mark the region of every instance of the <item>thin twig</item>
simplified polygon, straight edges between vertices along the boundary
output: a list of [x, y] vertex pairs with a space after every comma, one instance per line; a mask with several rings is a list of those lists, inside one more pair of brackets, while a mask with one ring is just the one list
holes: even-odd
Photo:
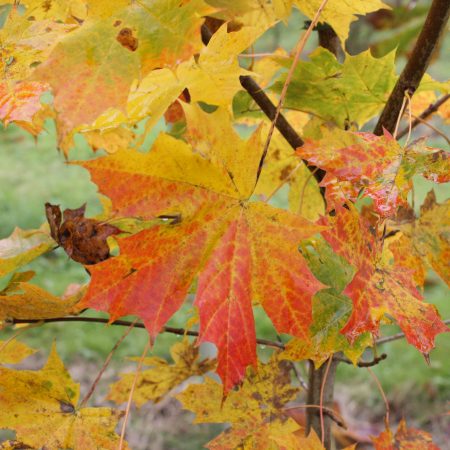
[[122, 450], [124, 442], [125, 432], [131, 406], [132, 398], [142, 366], [146, 355], [149, 350], [151, 345], [150, 340], [148, 340], [139, 361], [138, 365], [132, 385], [130, 391], [127, 404], [126, 410], [121, 432], [119, 445], [117, 450]]
[[383, 134], [383, 128], [392, 133], [395, 127], [396, 121], [400, 111], [405, 91], [408, 91], [412, 95], [416, 90], [428, 66], [436, 46], [444, 32], [450, 13], [450, 0], [433, 0], [433, 1], [422, 29], [410, 57], [397, 82], [389, 98], [374, 130], [374, 134], [379, 135]]
[[85, 396], [83, 400], [81, 401], [80, 406], [81, 407], [85, 406], [95, 390], [98, 383], [102, 376], [104, 372], [108, 366], [113, 355], [119, 346], [128, 335], [131, 331], [137, 322], [139, 320], [137, 319], [131, 323], [129, 327], [128, 327], [120, 338], [115, 344], [109, 353], [105, 361], [96, 378], [92, 384], [88, 392]]
[[[83, 322], [100, 323], [119, 326], [129, 326], [134, 322], [123, 320], [118, 320], [111, 322], [106, 318], [97, 317], [69, 316], [65, 317], [44, 319], [13, 319], [11, 324], [36, 323], [47, 323], [70, 322]], [[182, 328], [177, 328], [166, 326], [160, 331], [183, 336], [185, 335], [189, 336], [198, 337], [199, 333], [196, 331], [187, 330]], [[279, 349], [285, 349], [285, 345], [277, 342], [258, 338], [257, 340], [257, 344]], [[145, 325], [138, 321], [133, 327], [144, 329]]]
[[367, 369], [369, 373], [374, 380], [381, 395], [385, 404], [386, 412], [385, 418], [385, 422], [386, 428], [389, 428], [389, 424], [390, 408], [389, 403], [386, 396], [381, 384], [378, 378], [371, 369], [367, 367]]
[[414, 115], [413, 116], [418, 122], [431, 129], [437, 134], [440, 136], [450, 145], [450, 139], [441, 131], [426, 121]]
[[[303, 140], [280, 111], [278, 117], [275, 121], [276, 111], [276, 107], [264, 91], [252, 77], [247, 75], [243, 75], [239, 77], [241, 85], [253, 99], [263, 113], [267, 116], [269, 120], [274, 121], [276, 127], [280, 133], [294, 150], [304, 145], [304, 141]], [[203, 23], [201, 30], [203, 42], [204, 42], [206, 46], [213, 35], [209, 28]], [[325, 171], [319, 169], [313, 174], [319, 184], [325, 176]], [[308, 167], [308, 162], [304, 160], [303, 162], [305, 163], [310, 171], [314, 171], [316, 167], [309, 165]], [[322, 187], [321, 191], [324, 196], [324, 191]]]
[[322, 409], [325, 415], [329, 417], [339, 426], [347, 430], [347, 426], [343, 418], [335, 411], [331, 408], [325, 406], [305, 404], [300, 405], [295, 405], [283, 408], [284, 411], [289, 411], [299, 409], [307, 409], [311, 408], [316, 409]]
[[[371, 367], [376, 365], [387, 358], [387, 354], [384, 353], [379, 356], [375, 356], [372, 361], [359, 361], [356, 365], [359, 367]], [[341, 357], [337, 355], [336, 355], [332, 358], [340, 362], [347, 363], [345, 364], [353, 365], [352, 361], [344, 357]]]
[[323, 0], [317, 11], [307, 30], [301, 37], [297, 45], [296, 52], [292, 63], [285, 80], [276, 109], [275, 116], [271, 122], [271, 126], [268, 133], [259, 165], [256, 178], [255, 186], [259, 178], [270, 144], [277, 120], [281, 111], [287, 92], [287, 90], [292, 79], [293, 75], [301, 54], [307, 41], [318, 21], [321, 13], [329, 0]]
[[[420, 124], [428, 117], [438, 110], [446, 101], [450, 99], [450, 94], [446, 94], [428, 107], [413, 121], [411, 125], [411, 129], [413, 129]], [[398, 135], [398, 139], [402, 138], [402, 137], [408, 133], [409, 127], [405, 127]]]
[[[117, 320], [111, 323], [107, 318], [95, 317], [69, 316], [65, 317], [42, 319], [12, 319], [11, 324], [30, 324], [66, 322], [85, 322], [109, 324], [110, 325], [125, 326], [129, 327], [133, 322], [124, 320]], [[186, 335], [196, 337], [200, 334], [196, 331], [186, 330], [182, 328], [177, 328], [166, 326], [160, 331], [183, 336]], [[256, 340], [257, 344], [278, 349], [285, 349], [285, 345], [278, 342], [259, 338]], [[397, 333], [397, 334], [379, 339], [375, 341], [374, 345], [381, 345], [393, 341], [401, 339], [405, 337], [405, 333]], [[137, 322], [134, 326], [134, 328], [144, 329], [145, 325], [143, 323]], [[443, 324], [450, 325], [450, 319], [443, 320]]]
[[[376, 345], [380, 345], [388, 343], [397, 340], [405, 338], [405, 333], [401, 332], [396, 334], [377, 339], [376, 344]], [[450, 319], [445, 319], [447, 320], [443, 320], [443, 324], [450, 325]]]

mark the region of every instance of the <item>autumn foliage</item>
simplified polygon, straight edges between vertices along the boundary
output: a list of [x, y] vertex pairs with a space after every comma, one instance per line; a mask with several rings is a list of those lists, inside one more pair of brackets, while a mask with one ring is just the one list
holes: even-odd
[[[124, 374], [112, 386], [107, 398], [119, 405], [134, 403], [138, 407], [174, 394], [184, 408], [194, 412], [196, 423], [227, 423], [231, 427], [205, 445], [211, 449], [329, 449], [324, 422], [340, 422], [331, 400], [311, 406], [323, 427], [299, 421], [289, 411], [301, 388], [293, 375], [296, 361], [311, 360], [311, 374], [340, 358], [359, 366], [370, 347], [375, 355], [381, 324], [396, 322], [407, 341], [428, 359], [437, 334], [448, 331], [435, 306], [425, 301], [424, 292], [427, 270], [432, 269], [449, 284], [449, 206], [430, 191], [418, 213], [414, 209], [413, 177], [419, 175], [435, 183], [449, 182], [449, 160], [446, 150], [429, 146], [424, 138], [400, 140], [399, 124], [422, 112], [418, 107], [450, 93], [450, 85], [425, 75], [418, 86], [405, 94], [398, 123], [384, 123], [381, 136], [369, 131], [382, 112], [397, 81], [395, 50], [377, 58], [368, 50], [352, 56], [344, 51], [351, 23], [360, 16], [389, 7], [378, 0], [330, 1], [122, 0], [107, 2], [97, 0], [6, 2], [0, 37], [0, 119], [5, 126], [13, 123], [38, 137], [49, 119], [56, 123], [58, 148], [72, 164], [83, 167], [97, 186], [105, 209], [101, 216], [85, 218], [85, 205], [73, 210], [46, 203], [47, 223], [37, 230], [17, 230], [0, 242], [0, 276], [10, 276], [0, 293], [0, 323], [4, 328], [51, 319], [82, 318], [87, 309], [107, 312], [111, 323], [131, 314], [145, 325], [151, 345], [186, 301], [193, 301], [194, 314], [179, 333], [190, 332], [171, 349], [172, 361], [142, 355], [137, 372]], [[0, 448], [91, 449], [128, 448], [117, 425], [125, 411], [88, 405], [53, 347], [44, 368], [34, 371], [11, 368], [34, 351], [15, 339], [0, 340], [0, 427], [16, 431], [16, 440], [2, 443]], [[267, 30], [290, 18], [296, 8], [318, 27], [329, 27], [339, 48], [319, 46], [301, 60], [281, 49], [270, 55], [250, 56], [252, 47]], [[91, 281], [60, 298], [32, 283], [33, 274], [22, 267], [59, 246], [88, 272]], [[402, 420], [395, 434], [389, 427], [372, 441], [376, 449], [437, 449], [427, 433], [407, 427]], [[269, 361], [259, 360], [254, 307], [261, 307], [280, 336]], [[79, 161], [73, 138], [81, 135], [93, 149], [92, 159]], [[214, 359], [200, 357], [200, 343], [213, 343], [218, 353]], [[154, 126], [164, 120], [166, 126], [150, 146], [147, 139]], [[248, 90], [244, 80], [258, 83], [257, 93]], [[194, 384], [184, 383], [194, 374], [203, 380]], [[283, 120], [274, 121], [277, 103]], [[445, 117], [445, 104], [438, 113]]]

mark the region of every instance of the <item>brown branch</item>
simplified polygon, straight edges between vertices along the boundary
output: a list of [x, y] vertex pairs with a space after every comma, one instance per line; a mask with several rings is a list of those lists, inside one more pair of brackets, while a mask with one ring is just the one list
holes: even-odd
[[[9, 323], [14, 324], [41, 323], [74, 322], [79, 322], [102, 323], [112, 325], [129, 327], [134, 322], [123, 320], [117, 320], [110, 323], [109, 318], [93, 317], [69, 316], [65, 317], [42, 319], [14, 319]], [[166, 326], [161, 330], [164, 332], [184, 336], [184, 335], [198, 337], [199, 333], [196, 331], [192, 331], [181, 328], [177, 328]], [[284, 350], [285, 344], [264, 339], [257, 339], [257, 344]], [[134, 324], [134, 328], [138, 328], [145, 329], [145, 324], [138, 322]]]
[[396, 84], [389, 98], [374, 130], [375, 135], [381, 135], [384, 128], [391, 133], [393, 132], [399, 115], [405, 92], [407, 92], [411, 95], [415, 92], [429, 64], [433, 52], [439, 40], [443, 33], [450, 14], [450, 0], [433, 0], [425, 22], [411, 55]]
[[[111, 323], [110, 323], [108, 318], [96, 317], [70, 316], [65, 317], [41, 319], [13, 319], [9, 322], [11, 325], [18, 324], [33, 324], [46, 323], [69, 322], [79, 322], [102, 323], [112, 325], [129, 327], [134, 322], [123, 320], [117, 320]], [[181, 328], [177, 328], [166, 326], [161, 330], [164, 332], [184, 336], [184, 335], [198, 337], [199, 333], [196, 331], [192, 331]], [[283, 350], [285, 349], [285, 345], [279, 342], [257, 338], [256, 340], [257, 344]], [[404, 333], [397, 333], [397, 334], [378, 339], [373, 343], [376, 345], [380, 345], [406, 337]], [[134, 324], [134, 328], [138, 328], [145, 329], [145, 324], [138, 322]], [[358, 363], [358, 367], [367, 367], [367, 363], [362, 362]], [[443, 320], [443, 324], [450, 325], [450, 319]], [[334, 358], [339, 358], [342, 362], [342, 357], [338, 356]]]
[[[401, 332], [396, 334], [377, 339], [375, 342], [376, 345], [380, 345], [391, 342], [397, 340], [405, 338], [405, 333]], [[450, 325], [450, 319], [445, 319], [447, 320], [443, 320], [443, 324]]]
[[316, 29], [318, 33], [318, 37], [319, 45], [334, 54], [337, 58], [343, 54], [343, 51], [340, 42], [339, 38], [333, 28], [329, 24], [325, 23], [321, 23], [316, 26]]
[[[432, 104], [419, 115], [411, 124], [411, 130], [417, 126], [422, 123], [422, 121], [438, 110], [449, 98], [450, 100], [450, 94], [446, 94], [439, 99], [434, 103]], [[397, 136], [398, 140], [409, 132], [409, 127], [405, 127]]]
[[[332, 410], [334, 402], [334, 383], [336, 371], [339, 362], [331, 358], [328, 364], [323, 364], [320, 368], [315, 369], [313, 362], [310, 361], [309, 381], [308, 384], [309, 386], [307, 398], [307, 404], [314, 405], [319, 405]], [[323, 431], [323, 445], [327, 449], [331, 449], [331, 421], [329, 417], [323, 417], [323, 412], [325, 409], [324, 407], [320, 414], [321, 409], [308, 409], [306, 415], [306, 435], [313, 429], [319, 437]], [[323, 418], [323, 430], [321, 424], [321, 418]]]
[[[242, 86], [252, 98], [266, 116], [272, 121], [275, 119], [277, 109], [261, 87], [258, 84], [251, 76], [240, 76], [240, 82]], [[275, 126], [280, 133], [294, 150], [304, 145], [304, 141], [281, 113], [279, 113], [275, 123]], [[325, 176], [325, 172], [321, 169], [317, 169], [313, 166], [308, 166], [308, 161], [303, 161], [312, 173], [315, 169], [314, 176], [319, 184]], [[207, 45], [212, 36], [212, 34], [208, 27], [204, 24], [201, 29], [203, 42]]]
[[[378, 364], [387, 358], [387, 354], [384, 353], [379, 356], [373, 357], [375, 358], [371, 361], [359, 361], [357, 364], [358, 367], [371, 367]], [[337, 361], [352, 365], [354, 365], [352, 361], [344, 357], [335, 354], [334, 359]]]

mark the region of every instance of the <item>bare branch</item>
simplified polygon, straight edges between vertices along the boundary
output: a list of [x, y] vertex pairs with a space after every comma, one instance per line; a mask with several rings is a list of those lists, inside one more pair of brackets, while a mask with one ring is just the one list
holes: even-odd
[[[446, 94], [448, 95], [443, 96], [434, 103], [432, 104], [426, 109], [413, 121], [411, 125], [411, 130], [417, 126], [422, 123], [425, 119], [438, 110], [440, 106], [441, 106], [450, 98], [450, 94]], [[406, 127], [398, 134], [397, 138], [399, 139], [408, 133], [410, 127]]]
[[[13, 319], [9, 322], [11, 325], [18, 324], [30, 324], [66, 322], [81, 322], [100, 323], [121, 326], [125, 326], [129, 327], [134, 322], [123, 320], [117, 320], [111, 323], [108, 318], [96, 317], [70, 316], [65, 317], [42, 319]], [[182, 328], [177, 328], [166, 326], [161, 330], [164, 332], [184, 336], [184, 335], [198, 337], [199, 333], [196, 331], [187, 330]], [[257, 338], [257, 344], [273, 348], [284, 350], [285, 346], [283, 343], [264, 339]], [[379, 339], [375, 341], [374, 345], [380, 345], [406, 337], [404, 333], [397, 333], [397, 334]], [[140, 322], [136, 322], [133, 328], [138, 328], [145, 329], [145, 325]], [[357, 365], [360, 367], [367, 367], [367, 363], [362, 362]], [[445, 325], [450, 325], [450, 318], [443, 321]], [[335, 356], [335, 359], [340, 357], [342, 362], [348, 362], [346, 361], [342, 361], [342, 357]], [[381, 355], [379, 358], [385, 359]]]
[[[378, 364], [387, 358], [387, 354], [384, 353], [379, 356], [375, 357], [372, 361], [359, 361], [357, 364], [358, 367], [371, 367]], [[338, 356], [340, 355], [335, 355], [334, 358], [337, 361], [352, 365], [354, 365], [352, 361], [344, 357]]]
[[393, 132], [401, 107], [406, 92], [412, 95], [418, 87], [423, 76], [429, 64], [433, 52], [439, 40], [443, 33], [450, 14], [450, 0], [433, 0], [425, 22], [411, 55], [396, 84], [387, 102], [374, 131], [375, 135], [381, 135], [384, 128], [391, 133]]

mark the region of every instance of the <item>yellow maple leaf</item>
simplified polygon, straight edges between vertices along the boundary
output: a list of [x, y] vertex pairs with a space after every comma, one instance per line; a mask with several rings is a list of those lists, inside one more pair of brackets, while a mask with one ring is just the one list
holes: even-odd
[[12, 234], [7, 238], [0, 240], [0, 277], [21, 267], [41, 255], [51, 250], [57, 245], [50, 235], [48, 231], [44, 228], [33, 230], [23, 230], [16, 227]]
[[[215, 369], [216, 364], [215, 360], [206, 359], [199, 362], [199, 347], [189, 342], [188, 338], [184, 338], [182, 342], [178, 342], [173, 345], [170, 351], [174, 364], [169, 364], [164, 358], [154, 357], [148, 357], [143, 360], [143, 365], [152, 367], [139, 373], [133, 395], [133, 400], [137, 407], [140, 407], [148, 401], [158, 402], [175, 387], [191, 376], [198, 375], [202, 375], [207, 372]], [[131, 388], [134, 382], [135, 376], [135, 372], [132, 373], [122, 374], [120, 379], [112, 385], [107, 398], [118, 404], [127, 402]]]
[[53, 346], [48, 361], [42, 369], [37, 371], [21, 370], [16, 370], [0, 367], [0, 422], [3, 428], [15, 430], [17, 440], [22, 442], [27, 446], [57, 450], [64, 448], [89, 449], [98, 448], [116, 450], [119, 438], [114, 431], [122, 412], [107, 408], [77, 407], [79, 396], [79, 385], [73, 381], [63, 364]]
[[32, 354], [36, 352], [36, 350], [31, 348], [19, 341], [12, 339], [14, 340], [0, 341], [0, 364], [14, 364], [18, 363]]
[[[329, 0], [321, 14], [319, 21], [328, 23], [334, 30], [343, 43], [347, 40], [351, 23], [357, 20], [357, 15], [363, 15], [381, 9], [391, 9], [388, 5], [378, 0]], [[310, 18], [313, 18], [320, 6], [322, 0], [293, 0], [295, 5], [306, 15]], [[287, 3], [292, 3], [292, 0], [288, 0]]]
[[60, 298], [39, 287], [27, 282], [35, 275], [32, 271], [14, 274], [9, 283], [0, 293], [0, 320], [11, 318], [18, 319], [44, 319], [48, 318], [61, 317], [79, 312], [76, 305], [81, 299], [84, 292], [83, 288], [66, 298]]
[[290, 384], [290, 364], [285, 361], [280, 361], [275, 354], [267, 364], [260, 364], [257, 371], [251, 368], [247, 370], [247, 376], [238, 390], [230, 391], [224, 400], [223, 395], [223, 386], [207, 377], [202, 384], [192, 384], [184, 391], [176, 396], [186, 409], [193, 411], [196, 415], [195, 423], [230, 423], [231, 427], [206, 445], [209, 449], [234, 449], [238, 447], [257, 449], [269, 448], [282, 449], [276, 442], [281, 438], [292, 441], [298, 438], [292, 434], [300, 429], [297, 423], [286, 415], [283, 409], [285, 404], [296, 397], [299, 390]]

